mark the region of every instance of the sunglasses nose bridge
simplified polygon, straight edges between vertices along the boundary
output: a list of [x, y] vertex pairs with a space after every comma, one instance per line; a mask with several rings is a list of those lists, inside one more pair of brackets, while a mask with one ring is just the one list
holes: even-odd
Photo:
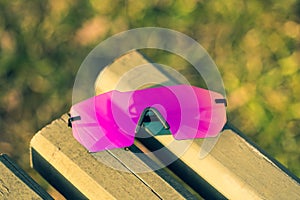
[[145, 118], [146, 118], [149, 112], [152, 112], [156, 118], [160, 121], [163, 126], [163, 128], [167, 130], [171, 128], [170, 127], [168, 123], [157, 109], [152, 107], [148, 107], [146, 108], [145, 108], [141, 114], [136, 127], [135, 132], [136, 133], [138, 133], [141, 128], [142, 127], [144, 122], [145, 122]]

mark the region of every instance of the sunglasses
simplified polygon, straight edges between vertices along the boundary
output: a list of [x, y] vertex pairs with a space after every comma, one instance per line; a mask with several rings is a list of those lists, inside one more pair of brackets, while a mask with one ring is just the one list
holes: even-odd
[[159, 135], [159, 133], [170, 134], [177, 140], [182, 140], [198, 138], [215, 137], [221, 132], [226, 122], [226, 99], [219, 93], [189, 85], [175, 85], [171, 86], [163, 86], [132, 91], [122, 92], [115, 90], [89, 98], [72, 106], [70, 112], [69, 124], [72, 128], [74, 137], [87, 149], [91, 152], [95, 152], [117, 148], [123, 148], [131, 146], [134, 142], [135, 136], [143, 126], [144, 128], [152, 123], [160, 124], [160, 126], [156, 126], [155, 131], [152, 126], [153, 135]]

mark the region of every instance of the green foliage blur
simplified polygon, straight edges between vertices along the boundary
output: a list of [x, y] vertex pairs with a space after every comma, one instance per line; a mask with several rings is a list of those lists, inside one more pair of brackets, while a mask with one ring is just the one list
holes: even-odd
[[197, 40], [209, 53], [217, 65], [223, 77], [228, 99], [228, 117], [230, 121], [264, 149], [300, 177], [300, 58], [300, 0], [287, 0], [283, 2], [274, 0], [261, 1], [257, 0], [246, 1], [234, 0], [180, 0], [176, 1], [166, 0], [143, 1], [97, 0], [84, 1], [76, 0], [45, 0], [15, 1], [0, 0], [0, 152], [10, 154], [24, 169], [29, 170], [29, 142], [34, 133], [50, 122], [68, 111], [71, 105], [72, 87], [79, 66], [90, 50], [103, 40], [115, 34], [132, 28], [149, 26], [170, 28], [186, 34]]

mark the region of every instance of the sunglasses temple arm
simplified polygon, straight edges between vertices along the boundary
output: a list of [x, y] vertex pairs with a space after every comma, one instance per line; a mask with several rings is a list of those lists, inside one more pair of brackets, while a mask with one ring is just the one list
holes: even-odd
[[164, 118], [156, 108], [148, 107], [146, 108], [145, 108], [141, 115], [137, 124], [137, 126], [135, 132], [136, 133], [138, 133], [140, 129], [143, 125], [144, 119], [146, 115], [149, 111], [153, 112], [153, 113], [161, 123], [163, 125], [164, 129], [169, 129], [170, 127], [166, 120]]
[[79, 116], [71, 117], [71, 115], [72, 114], [68, 113], [69, 118], [68, 119], [68, 127], [71, 127], [72, 129], [72, 122], [74, 121], [81, 120], [81, 117]]

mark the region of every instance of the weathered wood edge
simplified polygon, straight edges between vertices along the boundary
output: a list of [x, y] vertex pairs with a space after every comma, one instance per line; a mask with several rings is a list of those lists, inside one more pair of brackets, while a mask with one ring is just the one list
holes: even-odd
[[[39, 185], [22, 169], [16, 164], [5, 154], [0, 154], [0, 167], [1, 171], [0, 178], [0, 199], [1, 197], [13, 199], [19, 198], [20, 199], [25, 198], [24, 193], [26, 193], [26, 198], [38, 199], [44, 199], [49, 200], [54, 199]], [[6, 176], [2, 178], [4, 171], [4, 167], [6, 167], [10, 172], [10, 174], [6, 174]], [[3, 188], [6, 191], [2, 191]]]
[[[193, 199], [193, 196], [186, 190], [177, 191], [168, 183], [154, 172], [144, 173], [138, 175], [148, 184], [146, 185], [137, 178], [134, 174], [115, 170], [98, 161], [72, 137], [71, 129], [67, 127], [66, 118], [66, 114], [60, 119], [56, 120], [44, 128], [35, 135], [31, 142], [31, 165], [47, 180], [59, 191], [68, 198], [82, 198], [95, 199], [99, 198], [106, 199], [134, 199], [138, 198], [157, 199]], [[119, 162], [105, 151], [98, 153], [112, 162]], [[122, 159], [132, 152], [125, 152], [122, 148], [115, 151], [121, 151]]]
[[247, 136], [243, 133], [239, 129], [229, 122], [227, 122], [224, 128], [225, 129], [227, 129], [231, 130], [242, 138], [248, 143], [262, 155], [266, 158], [268, 162], [270, 162], [280, 169], [284, 173], [299, 184], [300, 184], [300, 178], [298, 177], [294, 174], [282, 164], [263, 149], [254, 142]]

